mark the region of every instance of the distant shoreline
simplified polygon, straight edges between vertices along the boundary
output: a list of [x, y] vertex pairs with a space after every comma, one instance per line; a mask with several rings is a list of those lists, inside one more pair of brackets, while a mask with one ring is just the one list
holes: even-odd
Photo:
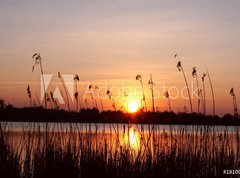
[[120, 123], [127, 124], [125, 123], [138, 124], [152, 124], [175, 125], [217, 125], [240, 126], [240, 119], [237, 118], [229, 114], [225, 114], [223, 117], [215, 116], [205, 116], [201, 114], [195, 113], [190, 114], [188, 113], [161, 112], [139, 112], [131, 114], [120, 111], [105, 111], [99, 112], [99, 110], [95, 108], [91, 109], [82, 109], [78, 112], [72, 112], [61, 110], [45, 109], [41, 107], [35, 108], [17, 108], [11, 107], [11, 108], [0, 109], [0, 121], [15, 122], [58, 122], [89, 123]]

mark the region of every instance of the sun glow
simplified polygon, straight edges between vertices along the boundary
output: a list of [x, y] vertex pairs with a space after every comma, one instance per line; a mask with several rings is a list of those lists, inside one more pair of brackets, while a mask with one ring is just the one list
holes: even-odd
[[128, 103], [128, 112], [133, 113], [137, 112], [139, 108], [139, 105], [137, 101], [135, 100], [130, 100]]
[[140, 136], [139, 132], [132, 127], [130, 125], [129, 131], [128, 129], [128, 133], [125, 133], [124, 136], [124, 144], [129, 146], [131, 149], [137, 151], [139, 149], [140, 145]]
[[135, 148], [136, 150], [139, 146], [139, 140], [140, 140], [138, 132], [135, 132], [135, 130], [131, 128], [129, 132], [129, 140], [131, 147]]

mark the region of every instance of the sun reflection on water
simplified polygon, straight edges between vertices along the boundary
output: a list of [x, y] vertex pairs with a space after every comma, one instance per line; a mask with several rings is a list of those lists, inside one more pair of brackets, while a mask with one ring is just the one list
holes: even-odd
[[139, 149], [140, 145], [140, 135], [138, 131], [137, 131], [132, 127], [130, 127], [129, 130], [129, 132], [124, 135], [124, 143], [125, 145], [129, 145], [131, 149], [135, 150], [136, 152]]

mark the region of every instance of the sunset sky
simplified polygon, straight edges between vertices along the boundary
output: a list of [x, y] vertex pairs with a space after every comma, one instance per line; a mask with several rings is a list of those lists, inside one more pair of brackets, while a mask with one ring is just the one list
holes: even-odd
[[[112, 87], [121, 87], [124, 80], [126, 85], [132, 88], [140, 86], [140, 82], [134, 79], [139, 72], [143, 79], [149, 109], [151, 108], [150, 95], [150, 90], [147, 84], [151, 73], [156, 83], [155, 87], [156, 91], [160, 91], [163, 84], [169, 88], [176, 87], [181, 90], [185, 85], [182, 73], [178, 72], [176, 65], [178, 59], [174, 59], [174, 54], [178, 52], [178, 56], [182, 63], [190, 85], [192, 80], [196, 89], [196, 81], [191, 77], [192, 67], [196, 66], [200, 83], [202, 87], [201, 77], [205, 69], [205, 63], [210, 71], [215, 93], [217, 114], [232, 113], [232, 99], [229, 92], [233, 86], [237, 97], [240, 101], [240, 84], [239, 80], [240, 72], [239, 68], [240, 62], [240, 1], [236, 0], [114, 0], [53, 0], [49, 1], [16, 0], [0, 1], [0, 62], [1, 66], [0, 75], [0, 98], [18, 107], [29, 106], [26, 88], [29, 83], [35, 98], [35, 93], [40, 94], [40, 71], [37, 65], [35, 72], [31, 71], [34, 61], [31, 57], [36, 52], [41, 53], [45, 73], [53, 74], [57, 83], [57, 71], [66, 74], [78, 74], [80, 78], [79, 86], [82, 96], [88, 84], [103, 86], [108, 82], [108, 90]], [[188, 101], [180, 97], [171, 101], [173, 111], [182, 111], [185, 104], [189, 111]], [[212, 114], [210, 85], [206, 78], [207, 113]], [[160, 111], [168, 110], [167, 101], [160, 96], [155, 102]], [[116, 100], [118, 109], [123, 104], [123, 98]], [[111, 108], [110, 101], [106, 99], [105, 108]], [[196, 110], [196, 97], [193, 101], [195, 112]]]

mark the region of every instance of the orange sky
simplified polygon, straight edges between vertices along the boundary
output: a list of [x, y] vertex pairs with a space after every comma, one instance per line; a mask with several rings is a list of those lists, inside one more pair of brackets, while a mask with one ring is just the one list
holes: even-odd
[[[109, 88], [120, 86], [123, 80], [133, 88], [140, 86], [139, 81], [135, 81], [136, 74], [140, 73], [143, 78], [145, 92], [148, 96], [150, 91], [148, 84], [149, 74], [152, 73], [154, 81], [161, 83], [154, 86], [159, 92], [163, 83], [169, 87], [176, 87], [181, 90], [185, 85], [182, 75], [176, 68], [177, 61], [173, 57], [176, 52], [181, 60], [190, 85], [193, 79], [191, 75], [192, 67], [196, 66], [200, 80], [206, 64], [212, 77], [216, 99], [216, 109], [218, 114], [232, 112], [232, 99], [229, 93], [231, 87], [234, 87], [237, 97], [240, 90], [238, 63], [239, 59], [240, 37], [239, 33], [240, 27], [239, 21], [240, 15], [239, 11], [240, 3], [236, 0], [229, 2], [221, 0], [205, 1], [188, 1], [172, 0], [168, 1], [146, 0], [114, 1], [106, 0], [77, 2], [73, 1], [49, 1], [34, 2], [26, 0], [21, 2], [17, 1], [0, 2], [0, 20], [1, 24], [0, 35], [0, 62], [1, 66], [0, 77], [0, 97], [19, 107], [28, 105], [28, 100], [26, 92], [27, 84], [31, 85], [32, 90], [40, 95], [40, 77], [39, 68], [32, 74], [31, 69], [34, 62], [31, 57], [35, 52], [39, 52], [42, 57], [45, 73], [57, 75], [58, 70], [64, 74], [73, 74], [77, 73], [80, 77], [79, 87], [82, 94], [89, 83], [103, 87], [106, 80], [109, 84]], [[174, 111], [182, 111], [185, 104], [189, 110], [188, 101], [180, 97], [171, 101]], [[206, 80], [207, 106], [207, 112], [211, 114], [211, 95], [208, 80]], [[155, 101], [160, 111], [167, 110], [167, 101], [160, 98]], [[122, 104], [123, 99], [116, 100], [119, 108]], [[104, 101], [106, 108], [111, 108], [111, 103]], [[151, 108], [149, 96], [147, 105]], [[196, 112], [196, 98], [193, 103]], [[92, 99], [88, 96], [89, 104]]]

